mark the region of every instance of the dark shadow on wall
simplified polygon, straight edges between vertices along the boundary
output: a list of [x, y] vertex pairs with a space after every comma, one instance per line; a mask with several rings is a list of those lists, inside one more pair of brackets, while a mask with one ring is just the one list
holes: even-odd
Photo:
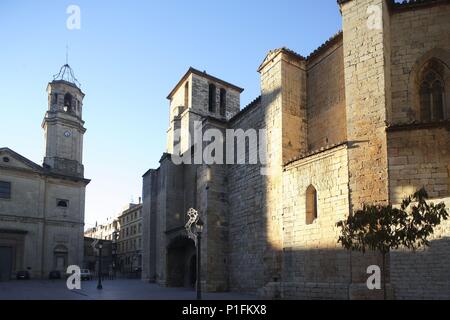
[[[179, 236], [170, 243], [167, 250], [167, 285], [170, 287], [181, 287], [192, 288], [195, 283], [195, 273], [192, 269], [196, 270], [195, 247], [194, 241], [186, 237]], [[194, 261], [194, 264], [191, 262]]]
[[[362, 255], [339, 248], [336, 243], [327, 243], [328, 248], [322, 248], [311, 240], [305, 248], [300, 247], [284, 248], [282, 240], [284, 231], [282, 181], [282, 164], [279, 165], [280, 177], [261, 176], [262, 165], [243, 165], [211, 166], [211, 179], [216, 179], [213, 183], [207, 182], [210, 187], [208, 201], [208, 215], [214, 212], [209, 219], [208, 232], [214, 232], [216, 237], [203, 237], [204, 242], [217, 238], [224, 246], [226, 253], [218, 251], [225, 259], [210, 250], [202, 259], [204, 264], [214, 259], [214, 263], [202, 268], [203, 272], [214, 273], [215, 267], [225, 265], [229, 291], [257, 293], [266, 298], [299, 299], [383, 299], [382, 291], [372, 291], [367, 288], [366, 282], [368, 278], [367, 268], [372, 265], [381, 265], [381, 258], [373, 254]], [[407, 252], [399, 251], [391, 254], [390, 270], [392, 289], [395, 299], [438, 297], [450, 299], [448, 266], [450, 255], [450, 240], [446, 239], [433, 241], [430, 249], [423, 252]], [[173, 287], [190, 287], [195, 281], [193, 273], [195, 249], [193, 242], [184, 237], [178, 237], [167, 246], [167, 285]], [[275, 90], [269, 93], [263, 93], [262, 102], [246, 110], [243, 115], [235, 117], [228, 126], [233, 129], [263, 129], [269, 126], [268, 113], [280, 112], [276, 110], [268, 110], [267, 106], [279, 99], [280, 91]], [[193, 203], [201, 204], [200, 194], [193, 191], [194, 185], [185, 184], [181, 189], [185, 191], [185, 197], [173, 207], [186, 209]], [[357, 148], [362, 144], [370, 141], [354, 141], [349, 143], [349, 148]], [[228, 238], [217, 237], [222, 228], [228, 228]], [[223, 205], [227, 206], [227, 219], [221, 220]], [[269, 150], [269, 155], [279, 155], [279, 148]], [[226, 200], [221, 186], [227, 183]], [[171, 206], [166, 215], [177, 214]], [[214, 244], [209, 243], [202, 248], [214, 248]], [[203, 273], [202, 279], [209, 279], [207, 274]], [[275, 132], [268, 132], [270, 138], [274, 136]], [[275, 148], [281, 146], [274, 140]], [[200, 183], [197, 191], [203, 190]]]
[[431, 247], [414, 252], [399, 250], [392, 252], [390, 256], [392, 281], [395, 291], [395, 295], [397, 299], [450, 299], [450, 237], [444, 237], [442, 239], [431, 241]]
[[[383, 290], [368, 290], [367, 281], [373, 273], [368, 273], [368, 267], [375, 265], [382, 269], [381, 257], [373, 252], [361, 253], [338, 248], [334, 249], [308, 249], [286, 248], [282, 253], [282, 275], [279, 280], [265, 285], [264, 290], [257, 291], [263, 298], [278, 299], [332, 300], [363, 299], [383, 299]], [[450, 299], [450, 237], [431, 241], [431, 247], [416, 251], [398, 250], [391, 252], [387, 260], [387, 285], [388, 299], [417, 299], [421, 300], [434, 299]]]

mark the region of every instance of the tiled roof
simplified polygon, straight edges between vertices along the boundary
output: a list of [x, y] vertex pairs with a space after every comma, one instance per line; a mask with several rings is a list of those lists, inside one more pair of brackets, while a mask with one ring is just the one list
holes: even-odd
[[343, 33], [344, 32], [340, 31], [331, 37], [324, 43], [311, 53], [307, 58], [307, 60], [309, 60], [314, 58], [321, 53], [337, 42], [343, 39]]
[[269, 51], [269, 52], [263, 62], [258, 69], [259, 72], [265, 64], [275, 56], [281, 52], [288, 54], [298, 59], [303, 61], [307, 61], [314, 58], [342, 39], [343, 34], [341, 30], [331, 37], [324, 43], [315, 50], [306, 58], [298, 53], [286, 47], [284, 47]]
[[[398, 8], [410, 8], [419, 6], [424, 5], [426, 5], [438, 3], [450, 3], [450, 0], [405, 0], [401, 2], [397, 2], [394, 0], [389, 0], [389, 5], [393, 8], [397, 9]], [[353, 0], [337, 0], [337, 4], [341, 5]]]
[[305, 57], [290, 49], [286, 47], [281, 47], [283, 48], [277, 49], [279, 50], [289, 54], [301, 60], [306, 60]]
[[345, 141], [339, 143], [328, 145], [317, 150], [311, 151], [307, 153], [305, 153], [301, 155], [300, 156], [289, 160], [284, 163], [284, 166], [287, 166], [293, 163], [303, 159], [308, 158], [315, 155], [328, 151], [341, 146], [347, 145], [347, 142]]
[[306, 60], [305, 57], [290, 49], [286, 47], [283, 47], [272, 50], [269, 51], [261, 64], [258, 69], [259, 73], [267, 63], [271, 60], [277, 55], [282, 52], [287, 54], [297, 59], [304, 61]]
[[[342, 30], [341, 30], [331, 37], [324, 43], [315, 50], [308, 56], [306, 58], [295, 52], [285, 47], [278, 49], [270, 51], [267, 56], [282, 51], [289, 53], [303, 60], [309, 60], [314, 58], [334, 44], [339, 41], [343, 39], [343, 34]], [[449, 3], [450, 5], [450, 0], [405, 0], [401, 2], [397, 2], [394, 0], [389, 0], [389, 4], [392, 9], [398, 9], [420, 7], [418, 6], [426, 5], [442, 3]], [[343, 4], [353, 0], [337, 0], [338, 4]]]
[[398, 9], [407, 8], [411, 8], [418, 7], [423, 5], [427, 5], [441, 3], [450, 3], [450, 0], [405, 0], [401, 2], [396, 2], [393, 0], [391, 0], [390, 5], [395, 9], [400, 8]]
[[168, 99], [170, 100], [174, 94], [186, 80], [190, 74], [195, 74], [199, 76], [204, 77], [214, 82], [220, 83], [220, 84], [233, 89], [241, 93], [245, 90], [244, 89], [230, 83], [222, 80], [209, 74], [204, 71], [202, 72], [192, 67], [190, 67], [183, 77], [181, 79], [174, 88], [169, 94], [167, 98]]
[[261, 100], [261, 96], [259, 96], [255, 99], [244, 108], [237, 114], [232, 118], [228, 121], [231, 122], [232, 122], [236, 120], [260, 104]]

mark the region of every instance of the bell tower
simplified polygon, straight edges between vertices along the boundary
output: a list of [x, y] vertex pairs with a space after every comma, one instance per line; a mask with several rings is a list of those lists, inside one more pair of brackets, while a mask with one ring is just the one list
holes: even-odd
[[82, 114], [84, 93], [81, 91], [79, 83], [75, 77], [72, 68], [66, 63], [60, 70], [60, 71], [48, 85], [47, 89], [48, 95], [48, 109], [42, 124], [45, 134], [45, 149], [44, 168], [54, 173], [78, 177], [84, 177], [84, 168], [82, 163], [83, 151], [83, 136], [86, 131], [82, 118]]

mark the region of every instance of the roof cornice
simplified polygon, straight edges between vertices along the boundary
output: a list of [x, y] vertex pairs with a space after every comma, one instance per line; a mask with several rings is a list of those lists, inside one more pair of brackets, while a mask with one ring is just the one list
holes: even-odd
[[244, 114], [246, 114], [252, 110], [256, 107], [260, 105], [261, 101], [261, 95], [256, 98], [238, 113], [233, 117], [229, 120], [229, 123], [232, 123], [236, 121], [241, 118]]
[[230, 88], [239, 92], [240, 93], [241, 93], [245, 90], [242, 88], [225, 81], [211, 75], [210, 75], [204, 71], [202, 72], [192, 67], [190, 67], [186, 73], [172, 90], [166, 98], [170, 100], [178, 89], [179, 89], [192, 73], [198, 76], [206, 78], [212, 81], [220, 84], [226, 87]]
[[324, 43], [321, 45], [309, 55], [306, 59], [308, 62], [321, 54], [340, 41], [342, 41], [343, 37], [343, 32], [339, 31], [331, 37]]
[[[425, 6], [428, 6], [437, 4], [441, 4], [445, 3], [450, 4], [450, 0], [405, 0], [401, 2], [395, 2], [395, 0], [386, 0], [386, 1], [388, 5], [389, 9], [394, 10], [410, 9], [421, 8]], [[338, 5], [342, 6], [344, 4], [354, 0], [337, 0]]]
[[290, 57], [299, 62], [303, 62], [307, 60], [306, 59], [305, 57], [290, 49], [286, 47], [283, 47], [272, 50], [269, 51], [261, 64], [256, 71], [261, 72], [263, 68], [273, 60], [279, 55], [281, 54], [285, 54]]
[[52, 178], [65, 180], [69, 180], [75, 182], [82, 182], [87, 185], [91, 180], [86, 178], [62, 174], [53, 172], [49, 169], [43, 167], [30, 160], [16, 152], [11, 149], [4, 147], [5, 148], [0, 148], [0, 152], [10, 153], [9, 154], [30, 167], [30, 169], [26, 169], [15, 167], [6, 166], [2, 166], [3, 169], [15, 170], [19, 170], [25, 172], [36, 174], [47, 177]]
[[8, 153], [20, 161], [26, 164], [38, 172], [43, 172], [43, 167], [39, 165], [34, 162], [23, 156], [11, 149], [6, 147], [2, 147], [1, 149], [0, 147], [0, 152], [3, 152]]

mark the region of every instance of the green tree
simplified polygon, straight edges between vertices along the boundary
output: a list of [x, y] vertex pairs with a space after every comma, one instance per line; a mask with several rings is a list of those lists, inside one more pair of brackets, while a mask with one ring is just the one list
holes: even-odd
[[440, 203], [436, 205], [432, 203], [427, 203], [428, 197], [426, 190], [422, 188], [412, 195], [403, 200], [399, 209], [390, 205], [364, 205], [362, 209], [357, 211], [346, 219], [337, 223], [337, 227], [341, 228], [341, 234], [338, 241], [342, 246], [348, 250], [357, 251], [364, 253], [368, 250], [379, 252], [382, 256], [382, 279], [384, 296], [386, 300], [386, 256], [391, 250], [403, 247], [413, 250], [430, 245], [429, 238], [434, 232], [434, 228], [439, 225], [442, 221], [448, 219], [449, 214], [444, 203]]

